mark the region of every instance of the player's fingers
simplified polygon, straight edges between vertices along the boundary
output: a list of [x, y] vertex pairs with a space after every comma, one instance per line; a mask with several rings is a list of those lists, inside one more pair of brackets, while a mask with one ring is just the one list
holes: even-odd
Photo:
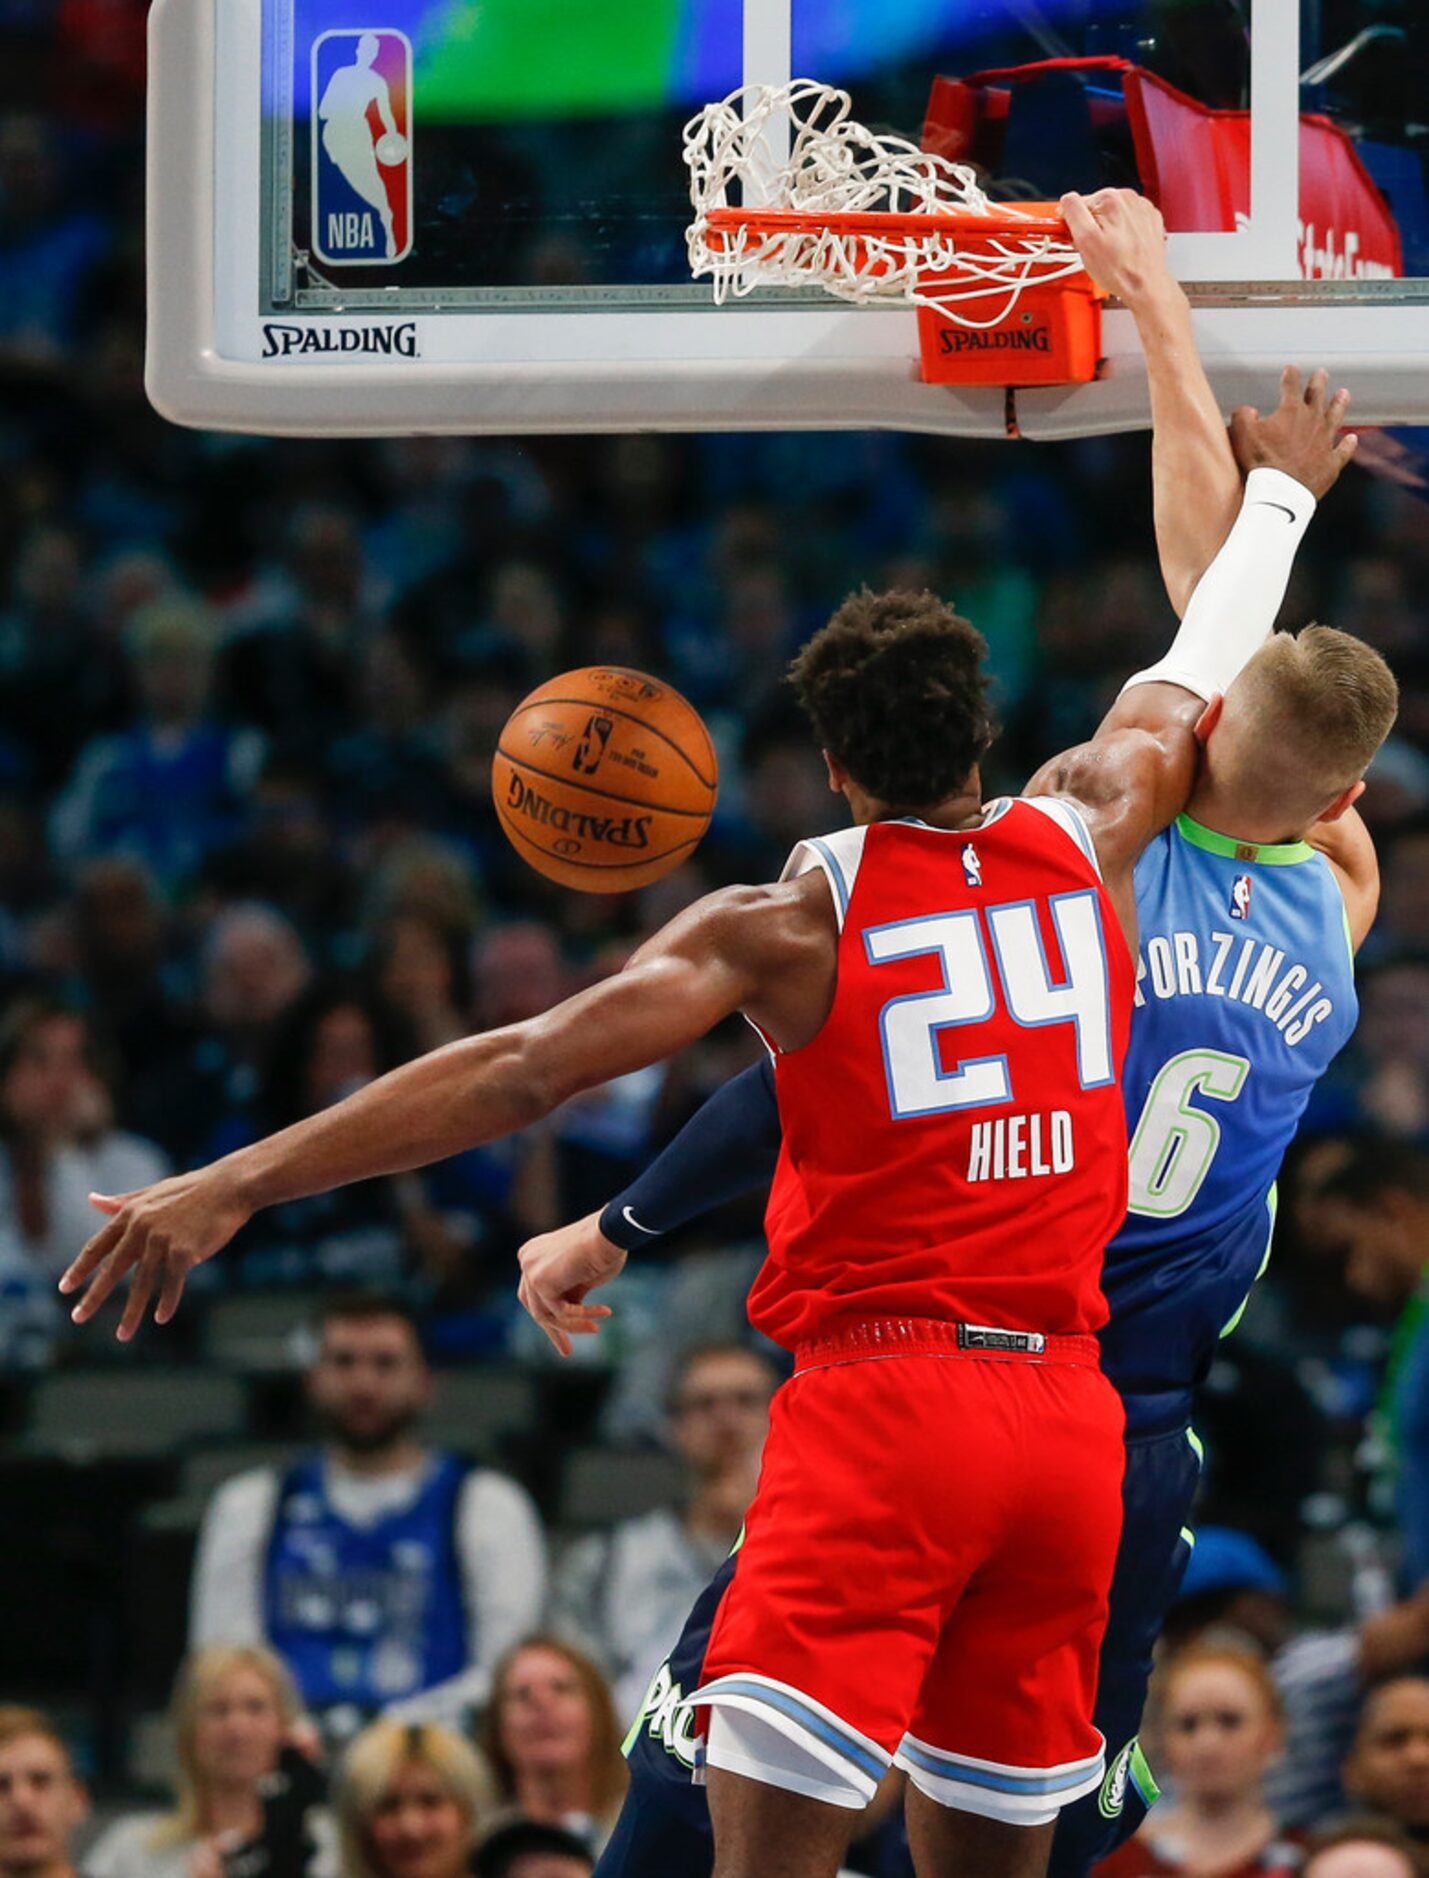
[[560, 1354], [566, 1358], [573, 1352], [569, 1338], [547, 1299], [528, 1281], [523, 1281], [522, 1300], [531, 1315]]
[[1097, 221], [1086, 199], [1076, 192], [1069, 192], [1060, 199], [1059, 209], [1066, 224], [1074, 245], [1080, 247], [1082, 243], [1097, 233]]
[[1342, 388], [1337, 390], [1329, 404], [1327, 412], [1327, 425], [1333, 433], [1342, 427], [1352, 401], [1351, 395], [1347, 389]]
[[117, 1334], [119, 1340], [126, 1343], [132, 1340], [142, 1325], [163, 1261], [163, 1253], [151, 1244], [145, 1251], [134, 1272]]
[[559, 1322], [568, 1328], [594, 1323], [598, 1323], [612, 1315], [611, 1307], [603, 1305], [574, 1305], [562, 1301], [557, 1307], [556, 1314]]
[[1281, 403], [1282, 407], [1298, 404], [1303, 401], [1304, 394], [1301, 376], [1298, 368], [1288, 364], [1282, 371], [1280, 383]]
[[1305, 390], [1304, 402], [1312, 411], [1318, 414], [1323, 413], [1326, 407], [1329, 378], [1327, 370], [1321, 366], [1312, 371]]
[[72, 1320], [81, 1325], [89, 1321], [104, 1305], [127, 1273], [138, 1261], [143, 1251], [144, 1232], [131, 1217], [126, 1223], [122, 1218], [113, 1223], [120, 1229], [101, 1258], [90, 1264], [87, 1286], [71, 1312]]
[[88, 1196], [89, 1203], [98, 1210], [111, 1216], [119, 1212], [128, 1201], [136, 1197], [141, 1190], [134, 1190], [130, 1192], [116, 1195], [107, 1195], [91, 1192]]
[[61, 1278], [58, 1287], [61, 1293], [67, 1295], [76, 1291], [103, 1261], [125, 1232], [125, 1222], [117, 1217], [99, 1229], [89, 1240]]
[[181, 1261], [170, 1261], [166, 1267], [161, 1295], [154, 1315], [155, 1323], [160, 1326], [167, 1325], [173, 1318], [178, 1310], [186, 1283], [187, 1270]]
[[1334, 456], [1341, 465], [1347, 464], [1354, 457], [1359, 445], [1359, 437], [1357, 433], [1350, 432], [1343, 435], [1338, 441], [1334, 450]]

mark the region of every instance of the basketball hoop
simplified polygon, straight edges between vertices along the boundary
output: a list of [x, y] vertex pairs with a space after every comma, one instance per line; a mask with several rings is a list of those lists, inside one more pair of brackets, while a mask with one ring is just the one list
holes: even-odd
[[[1100, 298], [1052, 205], [990, 203], [971, 169], [895, 136], [874, 133], [853, 119], [849, 94], [807, 79], [776, 87], [750, 86], [708, 106], [685, 127], [684, 147], [695, 217], [687, 235], [692, 274], [711, 278], [717, 304], [763, 287], [816, 288], [859, 306], [900, 302], [918, 307], [924, 379], [1015, 386], [1086, 381], [1096, 377], [1100, 337]], [[787, 121], [791, 137], [787, 162], [771, 158], [774, 127]], [[746, 206], [730, 206], [729, 190], [739, 183]]]

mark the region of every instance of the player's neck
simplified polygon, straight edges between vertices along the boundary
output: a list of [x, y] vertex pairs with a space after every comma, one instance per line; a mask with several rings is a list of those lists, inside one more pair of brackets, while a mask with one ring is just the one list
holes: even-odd
[[955, 831], [974, 830], [981, 825], [984, 811], [980, 773], [974, 769], [963, 786], [953, 794], [935, 804], [914, 809], [893, 806], [869, 795], [851, 781], [845, 784], [844, 791], [856, 824], [862, 826], [879, 821], [914, 819], [934, 828]]
[[1292, 844], [1303, 839], [1304, 829], [1288, 826], [1283, 816], [1270, 811], [1260, 814], [1249, 814], [1208, 777], [1195, 788], [1184, 812], [1203, 827], [1236, 843], [1258, 846], [1275, 846]]

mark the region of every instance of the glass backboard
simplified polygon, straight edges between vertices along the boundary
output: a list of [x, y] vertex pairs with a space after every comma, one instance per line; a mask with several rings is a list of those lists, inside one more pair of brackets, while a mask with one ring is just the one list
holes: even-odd
[[[1281, 363], [1326, 364], [1354, 390], [1359, 422], [1429, 419], [1429, 143], [1411, 74], [1429, 68], [1429, 0], [1411, 0], [1391, 24], [1372, 0], [200, 0], [157, 0], [151, 15], [149, 388], [159, 409], [181, 422], [275, 433], [894, 427], [977, 435], [1007, 430], [1009, 401], [999, 389], [924, 385], [917, 374], [916, 314], [903, 307], [848, 308], [817, 293], [762, 292], [719, 308], [688, 272], [684, 235], [690, 214], [680, 130], [699, 106], [744, 84], [807, 76], [845, 87], [861, 120], [974, 164], [992, 197], [1037, 198], [1114, 183], [1141, 187], [1164, 208], [1175, 269], [1192, 290], [1203, 351], [1224, 404], [1269, 401]], [[1111, 306], [1104, 321], [1105, 368], [1093, 385], [1016, 394], [1021, 434], [1047, 437], [1135, 427], [1147, 421], [1144, 373], [1129, 316]]]

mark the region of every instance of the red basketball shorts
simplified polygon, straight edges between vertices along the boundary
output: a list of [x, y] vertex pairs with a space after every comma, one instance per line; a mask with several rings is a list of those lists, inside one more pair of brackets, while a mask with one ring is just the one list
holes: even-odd
[[958, 1326], [920, 1319], [859, 1325], [801, 1350], [796, 1375], [779, 1393], [738, 1565], [713, 1627], [697, 1704], [708, 1734], [708, 1763], [850, 1807], [863, 1806], [893, 1761], [934, 1801], [1017, 1825], [1038, 1825], [1102, 1781], [1104, 1742], [1091, 1721], [1099, 1650], [1120, 1529], [1123, 1415], [1119, 1399], [1099, 1371], [1094, 1338], [1047, 1338], [1039, 1355], [970, 1350]]

